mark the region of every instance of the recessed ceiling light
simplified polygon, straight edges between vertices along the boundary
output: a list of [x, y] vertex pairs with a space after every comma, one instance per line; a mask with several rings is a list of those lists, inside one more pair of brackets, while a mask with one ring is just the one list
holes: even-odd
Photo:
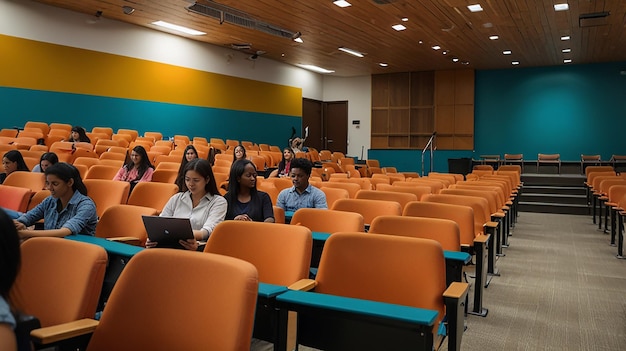
[[488, 38], [491, 40], [498, 40], [499, 38], [499, 36], [497, 35], [493, 35]]
[[455, 57], [455, 58], [452, 59], [452, 61], [456, 63], [457, 61], [458, 63], [459, 59]]
[[386, 63], [381, 63], [383, 62], [379, 63], [379, 66], [382, 67], [388, 67], [388, 64]]
[[463, 61], [462, 64], [465, 65], [469, 65], [469, 61]]
[[364, 54], [355, 50], [343, 47], [339, 47], [338, 50], [342, 51], [349, 54], [359, 57], [364, 57]]
[[324, 74], [328, 73], [332, 73], [336, 72], [334, 70], [330, 70], [320, 67], [313, 65], [300, 64], [296, 64], [296, 66], [309, 70], [314, 71], [318, 73], [324, 73]]
[[472, 5], [468, 5], [467, 8], [472, 12], [478, 12], [483, 11], [483, 9], [480, 4], [476, 4]]
[[569, 7], [567, 3], [562, 3], [558, 4], [555, 4], [554, 7], [555, 11], [564, 11], [569, 9]]
[[563, 41], [570, 40], [570, 36], [561, 36], [560, 40], [561, 39]]
[[441, 53], [444, 55], [447, 55], [448, 52], [445, 50]]
[[562, 49], [563, 54], [564, 53], [567, 53], [571, 52], [571, 49], [569, 48], [565, 48], [567, 49]]
[[337, 6], [343, 8], [351, 6], [351, 4], [347, 1], [341, 0], [340, 0], [332, 2]]
[[506, 55], [511, 55], [512, 53], [512, 51], [510, 50], [507, 50], [503, 51], [503, 54]]
[[395, 24], [397, 25], [393, 25], [392, 28], [397, 31], [401, 31], [406, 29], [406, 27], [404, 25], [400, 24]]
[[423, 44], [423, 42], [424, 41], [420, 40], [419, 39], [418, 44]]
[[431, 47], [433, 48], [431, 49], [435, 50], [439, 50], [442, 48], [440, 46], [436, 45]]
[[406, 22], [410, 20], [406, 17], [405, 17], [401, 19], [403, 22]]
[[303, 40], [299, 37], [295, 39], [294, 40], [294, 41], [299, 43], [303, 43]]
[[512, 61], [512, 65], [518, 65], [521, 63], [518, 61]]
[[564, 59], [563, 62], [567, 64], [567, 63], [571, 63], [572, 61], [572, 59]]
[[206, 33], [185, 27], [177, 25], [163, 21], [156, 21], [151, 24], [162, 27], [181, 32], [192, 35], [205, 35]]

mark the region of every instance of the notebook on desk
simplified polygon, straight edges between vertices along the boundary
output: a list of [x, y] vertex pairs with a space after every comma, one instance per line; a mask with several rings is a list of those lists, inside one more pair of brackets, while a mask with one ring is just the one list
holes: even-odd
[[162, 248], [184, 248], [179, 244], [179, 240], [193, 239], [194, 238], [190, 220], [187, 218], [163, 217], [157, 216], [148, 216], [144, 215], [142, 217], [149, 240], [158, 243], [157, 247]]

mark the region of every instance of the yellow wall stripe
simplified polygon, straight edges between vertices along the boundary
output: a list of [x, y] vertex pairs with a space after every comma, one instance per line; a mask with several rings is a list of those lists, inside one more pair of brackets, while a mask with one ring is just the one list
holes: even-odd
[[139, 59], [13, 37], [0, 34], [0, 72], [0, 86], [142, 100], [197, 106], [294, 116], [302, 116], [302, 88], [293, 87], [234, 77]]

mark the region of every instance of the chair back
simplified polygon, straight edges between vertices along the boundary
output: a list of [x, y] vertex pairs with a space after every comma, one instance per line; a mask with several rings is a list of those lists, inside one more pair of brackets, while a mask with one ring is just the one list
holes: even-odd
[[359, 184], [344, 182], [336, 182], [332, 181], [334, 182], [323, 182], [321, 187], [324, 188], [336, 188], [348, 190], [349, 198], [353, 199], [355, 198], [357, 193], [361, 190], [361, 186]]
[[154, 208], [160, 213], [167, 202], [171, 197], [179, 191], [178, 185], [171, 183], [149, 182], [138, 182], [128, 199], [127, 204]]
[[343, 231], [358, 232], [364, 232], [364, 219], [362, 215], [357, 213], [343, 211], [308, 208], [301, 208], [294, 212], [291, 222], [292, 225], [300, 225], [308, 228], [314, 232], [318, 232], [331, 233]]
[[88, 170], [85, 176], [85, 179], [99, 179], [112, 180], [117, 174], [120, 169], [121, 168], [110, 165], [98, 164], [93, 164]]
[[285, 210], [280, 207], [274, 205], [273, 208], [275, 223], [281, 224], [285, 224], [286, 222], [285, 214]]
[[30, 189], [26, 188], [18, 187], [7, 185], [0, 184], [0, 207], [17, 211], [22, 212], [26, 212], [32, 193]]
[[474, 225], [474, 212], [472, 207], [468, 206], [450, 204], [446, 203], [424, 202], [410, 202], [405, 208], [403, 212], [403, 216], [446, 219], [454, 221], [459, 226], [460, 240], [460, 244], [465, 245], [472, 246], [475, 237], [479, 235], [482, 231], [482, 224], [476, 229]]
[[126, 203], [130, 189], [130, 183], [128, 182], [99, 179], [85, 179], [84, 182], [88, 192], [88, 196], [96, 203], [96, 210], [98, 217], [102, 217], [106, 209], [114, 205], [122, 204]]
[[51, 194], [49, 190], [45, 189], [37, 192], [33, 194], [29, 201], [27, 210], [29, 211], [35, 207]]
[[3, 183], [5, 185], [30, 189], [34, 193], [45, 188], [45, 177], [44, 173], [33, 172], [25, 171], [14, 171], [7, 176]]
[[70, 240], [57, 238], [37, 237], [25, 241], [21, 246], [22, 261], [20, 271], [10, 294], [10, 298], [16, 309], [28, 314], [36, 316], [40, 320], [42, 328], [85, 318], [94, 318], [103, 283], [104, 275], [107, 264], [107, 253], [102, 247]]
[[611, 166], [587, 166], [585, 169], [585, 176], [588, 178], [591, 172], [614, 172], [614, 168]]
[[178, 176], [178, 171], [176, 170], [160, 169], [154, 171], [152, 177], [152, 182], [169, 183], [175, 183], [176, 180]]
[[356, 194], [356, 199], [366, 199], [377, 200], [394, 201], [399, 203], [402, 209], [409, 202], [419, 200], [415, 194], [409, 193], [396, 192], [377, 190], [361, 190]]
[[153, 216], [159, 214], [155, 208], [121, 204], [119, 205], [114, 205], [106, 209], [100, 219], [96, 228], [95, 236], [103, 238], [120, 237], [132, 237], [137, 238], [141, 246], [144, 246], [147, 239], [147, 233], [142, 219], [142, 215]]
[[[258, 288], [257, 272], [252, 264], [231, 257], [168, 249], [150, 249], [137, 253], [123, 271], [112, 292], [99, 324], [94, 333], [87, 350], [92, 351], [121, 350], [132, 348], [151, 350], [249, 350], [250, 346]], [[181, 308], [181, 300], [193, 303], [193, 308]], [[201, 332], [192, 332], [193, 326], [201, 326]]]
[[257, 268], [260, 282], [278, 285], [289, 285], [301, 279], [307, 279], [311, 260], [312, 244], [311, 232], [307, 227], [283, 224], [243, 221], [225, 221], [218, 224], [213, 231], [205, 247], [204, 252], [218, 254], [238, 258], [251, 263]]
[[430, 194], [432, 193], [432, 188], [428, 186], [418, 186], [420, 185], [412, 186], [405, 186], [385, 184], [380, 184], [377, 186], [377, 190], [388, 192], [396, 192], [414, 194], [416, 197], [417, 201], [419, 201], [423, 195]]
[[375, 218], [370, 227], [368, 233], [373, 234], [386, 234], [435, 240], [441, 244], [443, 250], [452, 251], [461, 251], [460, 234], [460, 230], [457, 223], [448, 219], [417, 217], [397, 216], [380, 216]]
[[316, 278], [317, 285], [314, 291], [322, 293], [436, 310], [439, 314], [433, 330], [437, 330], [439, 322], [445, 313], [444, 309], [443, 294], [446, 288], [445, 264], [441, 245], [433, 240], [386, 235], [355, 233], [335, 233], [326, 241]]
[[433, 194], [431, 195], [425, 195], [421, 200], [425, 202], [432, 202], [456, 205], [464, 206], [468, 206], [473, 209], [474, 217], [474, 226], [476, 234], [485, 234], [484, 225], [491, 220], [488, 201], [483, 198], [471, 196], [444, 194]]
[[345, 189], [329, 187], [325, 187], [321, 186], [320, 189], [326, 196], [327, 205], [330, 209], [336, 200], [340, 199], [348, 199], [349, 197], [349, 192]]
[[382, 215], [395, 215], [400, 216], [402, 213], [402, 207], [398, 202], [394, 201], [375, 200], [365, 199], [341, 199], [336, 201], [331, 209], [335, 210], [353, 212], [359, 213], [363, 216], [365, 224], [369, 225], [375, 217]]

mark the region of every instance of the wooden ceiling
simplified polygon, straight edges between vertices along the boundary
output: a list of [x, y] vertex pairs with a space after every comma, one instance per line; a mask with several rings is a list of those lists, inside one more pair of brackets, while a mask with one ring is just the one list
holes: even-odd
[[[260, 51], [260, 59], [271, 59], [291, 64], [310, 64], [334, 70], [336, 76], [353, 76], [392, 72], [440, 70], [460, 68], [499, 69], [518, 67], [564, 65], [564, 59], [571, 59], [573, 64], [618, 61], [626, 61], [626, 0], [349, 0], [353, 5], [346, 8], [335, 6], [331, 0], [217, 0], [219, 4], [239, 10], [254, 19], [291, 32], [301, 32], [302, 43], [240, 26], [188, 11], [187, 7], [193, 4], [192, 0], [36, 0], [35, 1], [95, 16], [98, 11], [102, 11], [102, 17], [160, 30], [150, 23], [161, 20], [208, 33], [201, 36], [186, 36], [192, 39], [226, 47], [236, 44], [251, 44], [251, 48], [242, 50], [250, 55]], [[364, 58], [358, 58], [338, 51], [338, 47], [347, 47], [366, 54]], [[608, 12], [609, 16], [579, 20], [580, 16]], [[557, 12], [552, 5], [566, 2], [570, 10]], [[466, 6], [477, 3], [482, 6], [483, 11], [471, 13]], [[398, 32], [390, 27], [400, 22], [408, 28]], [[131, 15], [124, 14], [123, 5], [136, 9]], [[200, 4], [212, 4], [210, 0], [196, 0]], [[565, 35], [572, 37], [567, 42], [560, 39]], [[385, 69], [379, 66], [380, 62], [389, 63]], [[498, 35], [500, 39], [490, 40], [491, 35]], [[503, 55], [504, 50], [512, 50], [510, 55]], [[439, 45], [441, 50], [432, 50], [434, 45]], [[571, 53], [562, 53], [567, 48], [571, 49]], [[513, 66], [512, 61], [518, 61], [519, 65]]]

